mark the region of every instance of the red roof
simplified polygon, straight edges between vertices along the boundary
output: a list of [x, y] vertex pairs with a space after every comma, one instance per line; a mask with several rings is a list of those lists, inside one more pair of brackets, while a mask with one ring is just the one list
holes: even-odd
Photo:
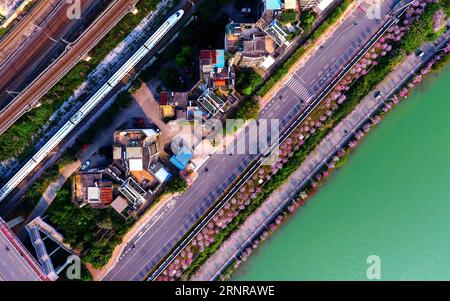
[[160, 102], [159, 100], [160, 105], [167, 105], [168, 103], [168, 92], [161, 92], [160, 95]]
[[113, 188], [111, 187], [101, 187], [103, 188], [99, 188], [100, 192], [100, 202], [103, 204], [108, 205], [112, 203], [113, 199]]
[[221, 87], [226, 86], [226, 81], [223, 79], [216, 79], [214, 83], [216, 87]]
[[216, 50], [200, 50], [200, 59], [204, 65], [209, 65], [216, 64]]

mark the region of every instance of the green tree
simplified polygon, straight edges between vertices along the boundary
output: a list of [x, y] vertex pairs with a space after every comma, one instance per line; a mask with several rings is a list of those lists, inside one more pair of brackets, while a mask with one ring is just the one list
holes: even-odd
[[262, 83], [263, 80], [262, 77], [253, 70], [248, 68], [249, 69], [238, 69], [236, 72], [236, 89], [242, 94], [246, 96], [249, 96], [253, 94], [256, 90]]
[[193, 52], [193, 48], [189, 46], [183, 46], [180, 52], [181, 53], [178, 53], [175, 59], [175, 62], [178, 67], [184, 67], [188, 65], [192, 60]]
[[279, 21], [284, 24], [293, 23], [297, 20], [297, 12], [294, 10], [290, 9], [288, 10], [284, 10], [281, 14], [279, 18]]
[[303, 11], [300, 17], [302, 27], [306, 30], [310, 30], [313, 23], [315, 19], [315, 15], [310, 11], [305, 11], [304, 13]]
[[259, 103], [252, 98], [249, 99], [246, 99], [242, 104], [237, 110], [234, 115], [235, 120], [236, 119], [241, 119], [245, 120], [256, 119], [258, 115], [259, 111]]
[[188, 186], [187, 182], [183, 179], [181, 177], [177, 176], [177, 177], [172, 178], [170, 182], [168, 182], [166, 187], [165, 191], [170, 193], [181, 192], [179, 193], [186, 191], [188, 187]]
[[180, 90], [184, 88], [184, 84], [180, 81], [179, 76], [180, 78], [178, 71], [173, 67], [162, 67], [160, 71], [160, 78], [166, 88], [172, 90]]

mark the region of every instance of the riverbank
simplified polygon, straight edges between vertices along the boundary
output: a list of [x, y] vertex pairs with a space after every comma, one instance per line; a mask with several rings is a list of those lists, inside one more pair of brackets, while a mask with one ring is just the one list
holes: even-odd
[[[199, 271], [193, 279], [198, 280], [208, 280], [217, 278], [220, 272], [234, 261], [235, 263], [225, 274], [229, 275], [232, 270], [251, 253], [252, 249], [256, 248], [260, 242], [268, 237], [269, 232], [273, 231], [292, 213], [316, 192], [318, 187], [325, 182], [330, 174], [347, 158], [348, 154], [374, 125], [378, 124], [385, 112], [388, 105], [390, 109], [393, 104], [376, 99], [369, 93], [356, 107], [349, 116], [344, 119], [317, 147], [283, 185], [276, 190], [272, 194], [221, 247]], [[376, 90], [384, 91], [393, 89], [415, 72], [416, 65], [421, 63], [415, 56], [410, 56], [404, 64], [386, 77], [381, 84], [377, 86]], [[302, 197], [297, 194], [300, 188]], [[429, 70], [428, 64], [423, 70]], [[288, 210], [284, 211], [285, 206], [289, 206]]]
[[448, 66], [436, 79], [434, 74], [411, 95], [408, 101], [394, 109], [397, 113], [389, 114], [381, 126], [365, 139], [355, 154], [350, 156], [347, 166], [330, 177], [326, 186], [321, 189], [304, 210], [308, 209], [308, 214], [297, 215], [288, 222], [244, 264], [238, 270], [233, 280], [339, 280], [366, 280], [366, 257], [373, 254], [380, 256], [382, 264], [382, 280], [419, 279], [450, 279], [446, 263], [449, 259], [447, 239], [449, 205], [445, 198], [450, 192], [448, 188], [449, 175], [445, 167], [449, 165], [448, 158], [449, 143], [447, 138], [449, 102], [441, 95], [449, 95], [450, 68]]
[[[281, 143], [278, 160], [269, 167], [260, 167], [234, 197], [231, 201], [223, 205], [214, 217], [180, 254], [162, 274], [160, 280], [167, 280], [173, 278], [189, 279], [209, 258], [246, 220], [274, 191], [281, 186], [306, 158], [336, 126], [352, 112], [362, 97], [370, 93], [399, 63], [404, 61], [404, 56], [410, 44], [411, 37], [416, 42], [420, 40], [419, 45], [429, 40], [429, 36], [424, 34], [433, 31], [433, 26], [428, 21], [433, 14], [442, 4], [427, 4], [425, 0], [414, 4], [425, 9], [412, 9], [407, 12], [401, 26], [395, 25], [389, 28], [380, 39], [365, 52], [365, 57], [360, 60], [339, 83], [319, 107], [303, 121], [288, 138]], [[388, 97], [397, 90], [399, 84], [404, 84], [403, 80], [410, 77], [410, 72], [415, 71], [420, 61], [417, 57], [412, 56], [417, 62], [409, 62], [410, 66], [406, 66], [401, 71], [398, 78], [385, 87], [384, 97], [376, 99], [371, 94], [371, 98], [377, 100], [375, 109]], [[413, 29], [417, 29], [425, 20], [427, 25], [421, 33], [417, 34]], [[428, 60], [430, 55], [425, 55], [424, 61]], [[320, 173], [321, 169], [314, 172]], [[345, 125], [340, 127], [345, 129]]]

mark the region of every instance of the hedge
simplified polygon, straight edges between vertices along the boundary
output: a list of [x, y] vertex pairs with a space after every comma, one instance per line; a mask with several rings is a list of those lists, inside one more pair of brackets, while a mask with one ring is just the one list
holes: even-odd
[[[141, 0], [136, 5], [138, 12], [136, 15], [132, 14], [128, 14], [102, 39], [90, 53], [91, 59], [89, 62], [85, 61], [81, 61], [72, 68], [41, 100], [42, 105], [25, 114], [0, 136], [0, 161], [1, 161], [17, 156], [21, 159], [25, 158], [33, 152], [34, 147], [30, 147], [36, 139], [37, 135], [55, 111], [59, 109], [61, 106], [86, 79], [87, 75], [94, 70], [105, 57], [111, 51], [141, 22], [143, 18], [156, 8], [161, 0]], [[82, 96], [79, 101], [86, 100]]]
[[[397, 64], [392, 64], [392, 61], [398, 61], [399, 57], [404, 58], [403, 54], [409, 46], [401, 41], [393, 45], [394, 50], [380, 60], [379, 64], [369, 71], [369, 73], [357, 80], [347, 93], [347, 99], [336, 111], [323, 127], [308, 137], [302, 147], [290, 159], [262, 188], [262, 192], [258, 194], [252, 203], [248, 206], [226, 226], [226, 228], [214, 237], [214, 242], [205, 248], [203, 252], [198, 255], [189, 267], [185, 271], [184, 276], [188, 278], [193, 275], [220, 246], [226, 239], [230, 237], [249, 216], [269, 197], [272, 192], [284, 183], [294, 170], [295, 171], [306, 158], [318, 145], [327, 134], [352, 111], [362, 98], [369, 93], [378, 84], [383, 80], [385, 76], [395, 68]], [[432, 24], [426, 23], [427, 18], [429, 18], [430, 12], [435, 12], [442, 4], [443, 0], [438, 4], [430, 4], [426, 7], [426, 11], [416, 22], [418, 27], [421, 24], [427, 24], [423, 30], [427, 33], [433, 32]], [[420, 45], [428, 41], [427, 34], [418, 33], [414, 30], [410, 30], [404, 35], [410, 40], [416, 39]]]

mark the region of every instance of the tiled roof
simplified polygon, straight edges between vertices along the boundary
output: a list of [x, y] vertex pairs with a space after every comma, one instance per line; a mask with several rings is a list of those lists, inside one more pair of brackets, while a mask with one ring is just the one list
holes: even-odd
[[100, 202], [106, 205], [108, 205], [112, 203], [113, 199], [113, 190], [112, 186], [108, 186], [110, 187], [105, 187], [99, 188], [100, 192]]
[[168, 92], [161, 92], [160, 95], [160, 99], [159, 101], [160, 105], [167, 105], [168, 103]]

